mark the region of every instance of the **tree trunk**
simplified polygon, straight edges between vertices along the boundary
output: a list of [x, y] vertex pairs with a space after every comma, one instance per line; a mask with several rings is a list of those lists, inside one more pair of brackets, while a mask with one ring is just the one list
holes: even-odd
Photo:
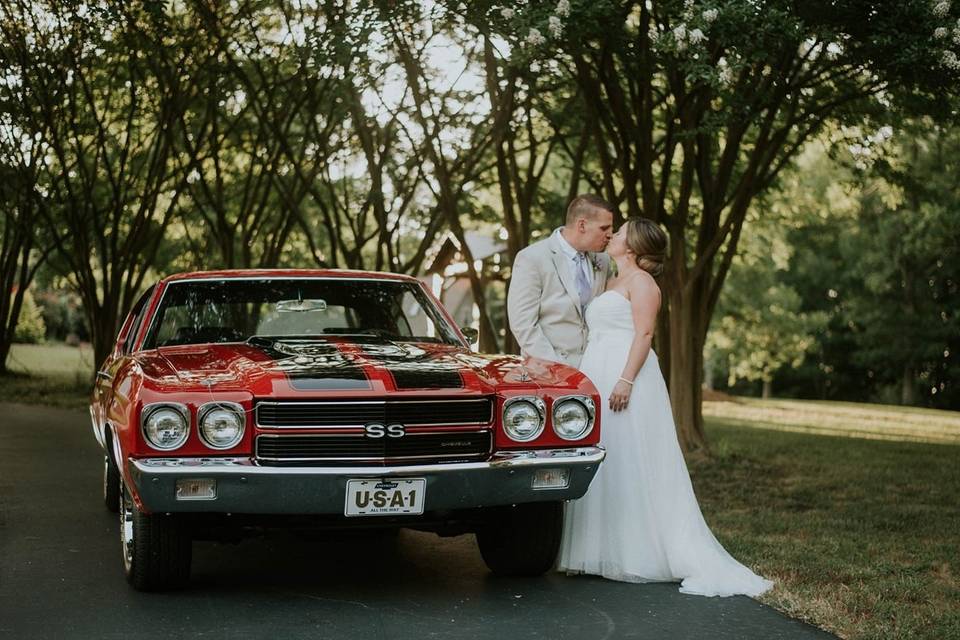
[[7, 374], [7, 369], [6, 362], [16, 334], [16, 329], [18, 322], [26, 289], [26, 284], [19, 284], [17, 291], [13, 295], [7, 311], [9, 315], [6, 319], [6, 326], [3, 326], [2, 336], [0, 336], [0, 374]]
[[710, 361], [705, 359], [704, 364], [704, 376], [703, 385], [704, 389], [713, 391], [715, 388], [715, 377], [716, 373], [714, 365]]
[[667, 321], [669, 328], [669, 372], [666, 376], [679, 441], [684, 452], [704, 452], [708, 449], [703, 426], [702, 407], [703, 349], [706, 331], [706, 323], [700, 308], [706, 296], [697, 293], [701, 287], [677, 286], [679, 280], [674, 278], [674, 285], [668, 287], [668, 306], [660, 312], [668, 314]]
[[908, 362], [904, 367], [902, 380], [901, 395], [901, 405], [908, 406], [913, 406], [916, 402], [916, 393], [915, 374], [913, 366]]
[[94, 352], [94, 376], [113, 349], [118, 329], [117, 324], [117, 314], [108, 312], [99, 314], [98, 317], [91, 317], [90, 322], [92, 347]]
[[509, 320], [509, 312], [506, 303], [507, 297], [509, 294], [509, 289], [512, 279], [511, 277], [506, 283], [504, 302], [503, 324], [504, 330], [504, 343], [502, 352], [509, 354], [519, 354], [520, 350], [519, 345], [510, 327]]
[[770, 399], [772, 396], [772, 381], [764, 379], [762, 386], [762, 399]]
[[485, 285], [482, 279], [478, 279], [475, 284], [471, 277], [471, 286], [479, 312], [479, 322], [481, 330], [478, 348], [481, 353], [498, 353], [500, 350], [498, 337], [493, 323], [486, 306]]
[[11, 343], [5, 339], [0, 342], [0, 375], [6, 374], [8, 372], [7, 365], [7, 360], [11, 347]]

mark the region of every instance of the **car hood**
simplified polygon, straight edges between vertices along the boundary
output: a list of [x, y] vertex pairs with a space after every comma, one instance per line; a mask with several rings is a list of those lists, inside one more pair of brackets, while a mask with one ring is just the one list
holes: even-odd
[[198, 389], [245, 390], [256, 396], [297, 396], [356, 395], [411, 392], [450, 395], [477, 395], [512, 389], [532, 390], [547, 387], [573, 390], [580, 389], [586, 379], [579, 371], [563, 364], [505, 355], [479, 355], [460, 347], [430, 343], [356, 342], [347, 340], [283, 341], [256, 338], [244, 343], [212, 344], [164, 347], [142, 353], [138, 359], [147, 383], [161, 390], [194, 390]]

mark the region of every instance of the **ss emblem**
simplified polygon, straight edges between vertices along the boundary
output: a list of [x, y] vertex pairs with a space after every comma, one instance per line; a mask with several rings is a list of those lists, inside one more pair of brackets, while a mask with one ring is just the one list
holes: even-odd
[[392, 424], [387, 426], [377, 423], [371, 423], [364, 426], [365, 437], [370, 438], [381, 438], [385, 436], [392, 438], [399, 438], [405, 436], [405, 427], [400, 424]]

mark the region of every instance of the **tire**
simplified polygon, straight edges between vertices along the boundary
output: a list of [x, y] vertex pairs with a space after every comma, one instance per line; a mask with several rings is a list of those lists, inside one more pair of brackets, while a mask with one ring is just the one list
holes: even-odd
[[138, 591], [159, 591], [179, 588], [185, 585], [189, 579], [192, 554], [192, 541], [188, 532], [176, 514], [145, 514], [139, 510], [121, 483], [119, 502], [121, 549], [127, 581]]
[[120, 477], [118, 468], [114, 463], [110, 454], [106, 453], [104, 457], [103, 484], [103, 496], [104, 504], [108, 511], [115, 513], [119, 513], [120, 503]]
[[487, 566], [497, 576], [540, 576], [553, 567], [560, 546], [563, 522], [563, 506], [561, 502], [541, 503], [519, 504], [514, 506], [491, 509], [485, 525], [477, 531], [477, 541], [482, 556]]

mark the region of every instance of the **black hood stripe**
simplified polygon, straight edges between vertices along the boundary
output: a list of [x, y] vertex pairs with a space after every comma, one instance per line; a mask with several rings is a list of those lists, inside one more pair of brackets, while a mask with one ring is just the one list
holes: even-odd
[[430, 389], [462, 389], [465, 385], [459, 367], [452, 367], [438, 363], [418, 363], [414, 365], [388, 365], [384, 367], [392, 376], [397, 390], [419, 389], [423, 388]]
[[336, 344], [322, 343], [313, 343], [307, 346], [293, 345], [267, 340], [262, 341], [254, 339], [250, 341], [250, 345], [256, 348], [273, 360], [272, 364], [262, 366], [285, 373], [293, 389], [308, 391], [317, 390], [371, 390], [372, 385], [364, 368], [340, 351]]
[[346, 344], [330, 342], [296, 343], [253, 338], [249, 343], [274, 361], [269, 367], [285, 373], [296, 390], [363, 390], [372, 388], [366, 367], [389, 373], [397, 390], [434, 389], [462, 389], [467, 387], [461, 371], [468, 365], [453, 357], [425, 350], [419, 347], [388, 342], [381, 344], [349, 343], [350, 353], [341, 349]]

